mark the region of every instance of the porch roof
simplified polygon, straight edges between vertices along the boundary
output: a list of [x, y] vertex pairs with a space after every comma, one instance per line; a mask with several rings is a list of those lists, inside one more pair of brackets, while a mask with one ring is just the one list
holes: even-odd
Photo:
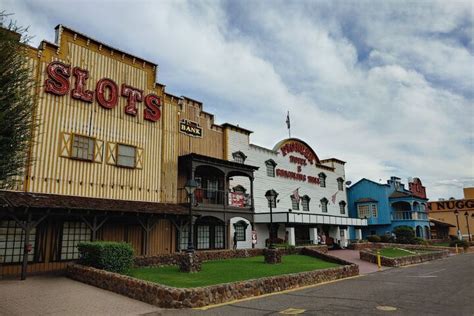
[[187, 213], [187, 208], [182, 205], [178, 204], [138, 201], [120, 200], [63, 195], [24, 192], [0, 190], [0, 207], [12, 207], [16, 208], [23, 207], [38, 208], [55, 209], [78, 210], [91, 210], [100, 211], [125, 212], [167, 214], [172, 214], [179, 215]]
[[179, 160], [188, 161], [196, 161], [205, 162], [210, 164], [214, 164], [223, 166], [228, 167], [239, 170], [254, 171], [259, 169], [259, 167], [235, 162], [216, 158], [193, 153], [190, 154], [184, 155], [179, 157]]
[[446, 222], [442, 221], [438, 219], [435, 219], [431, 217], [429, 217], [429, 221], [433, 223], [438, 226], [451, 227], [456, 227], [456, 225]]

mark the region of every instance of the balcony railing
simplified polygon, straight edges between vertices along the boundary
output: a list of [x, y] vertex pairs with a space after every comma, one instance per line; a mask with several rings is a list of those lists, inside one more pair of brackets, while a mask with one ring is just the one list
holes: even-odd
[[[206, 206], [238, 208], [250, 208], [252, 205], [252, 200], [250, 195], [239, 192], [226, 192], [222, 190], [205, 189], [197, 188], [194, 193], [194, 206]], [[181, 203], [189, 203], [187, 192], [184, 188], [178, 189], [178, 201]]]
[[427, 220], [428, 216], [426, 212], [405, 211], [397, 211], [392, 213], [392, 220]]

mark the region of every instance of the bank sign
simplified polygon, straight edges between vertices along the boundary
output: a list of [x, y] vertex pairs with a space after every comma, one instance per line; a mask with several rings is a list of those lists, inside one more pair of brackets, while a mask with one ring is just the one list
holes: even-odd
[[87, 70], [71, 66], [58, 61], [53, 61], [46, 67], [47, 77], [44, 83], [44, 92], [59, 96], [64, 96], [70, 93], [71, 98], [82, 101], [86, 103], [91, 103], [95, 102], [104, 109], [111, 110], [117, 106], [119, 97], [126, 98], [126, 105], [124, 109], [125, 114], [132, 116], [137, 116], [139, 104], [143, 103], [144, 107], [143, 112], [143, 118], [148, 121], [155, 122], [159, 120], [161, 116], [161, 102], [159, 96], [152, 93], [145, 95], [141, 89], [122, 83], [120, 87], [111, 79], [107, 78], [102, 78], [96, 82], [94, 91], [87, 88], [92, 84], [88, 82], [89, 74]]
[[198, 123], [184, 119], [180, 121], [179, 127], [179, 131], [189, 136], [196, 137], [202, 137], [202, 129], [201, 127]]

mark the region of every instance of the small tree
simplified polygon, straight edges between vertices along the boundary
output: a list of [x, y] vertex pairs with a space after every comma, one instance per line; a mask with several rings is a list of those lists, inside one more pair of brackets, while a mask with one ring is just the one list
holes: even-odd
[[0, 14], [0, 129], [0, 186], [6, 186], [16, 176], [21, 176], [29, 162], [27, 161], [28, 153], [33, 127], [33, 111], [34, 105], [33, 90], [35, 85], [35, 81], [31, 74], [31, 70], [28, 66], [27, 48], [26, 44], [29, 39], [27, 36], [27, 29], [17, 26], [15, 22], [10, 22], [7, 27], [3, 25], [8, 16], [3, 10]]
[[396, 242], [398, 243], [407, 244], [411, 244], [415, 243], [415, 234], [414, 229], [408, 226], [397, 226], [393, 231], [396, 236]]

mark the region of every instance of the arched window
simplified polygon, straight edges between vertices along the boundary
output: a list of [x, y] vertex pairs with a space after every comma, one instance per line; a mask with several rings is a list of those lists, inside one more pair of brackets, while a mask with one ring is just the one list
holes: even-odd
[[233, 191], [236, 192], [244, 194], [246, 193], [246, 187], [245, 189], [242, 185], [238, 185], [234, 187], [233, 186]]
[[299, 197], [295, 197], [294, 195], [291, 195], [292, 209], [295, 210], [299, 210]]
[[320, 173], [319, 174], [320, 187], [326, 187], [326, 178], [327, 176], [322, 172]]
[[265, 162], [266, 168], [267, 176], [271, 177], [275, 177], [275, 169], [276, 165], [277, 165], [275, 161], [271, 159], [270, 159]]
[[323, 213], [327, 213], [328, 211], [328, 207], [327, 209], [328, 204], [328, 200], [325, 198], [324, 198], [320, 200], [321, 205], [321, 209]]
[[306, 195], [302, 197], [302, 210], [308, 212], [309, 212], [309, 207], [310, 197]]
[[338, 185], [338, 189], [339, 191], [343, 191], [344, 189], [344, 179], [340, 177], [340, 178], [337, 179]]
[[232, 155], [235, 162], [243, 164], [245, 161], [245, 160], [247, 157], [243, 152], [239, 151], [235, 152]]
[[236, 234], [236, 240], [239, 241], [246, 241], [246, 230], [248, 226], [248, 225], [245, 221], [241, 220], [233, 224], [234, 230]]
[[346, 208], [345, 210], [346, 205], [346, 202], [344, 201], [340, 201], [339, 204], [340, 210], [340, 214], [346, 214]]

